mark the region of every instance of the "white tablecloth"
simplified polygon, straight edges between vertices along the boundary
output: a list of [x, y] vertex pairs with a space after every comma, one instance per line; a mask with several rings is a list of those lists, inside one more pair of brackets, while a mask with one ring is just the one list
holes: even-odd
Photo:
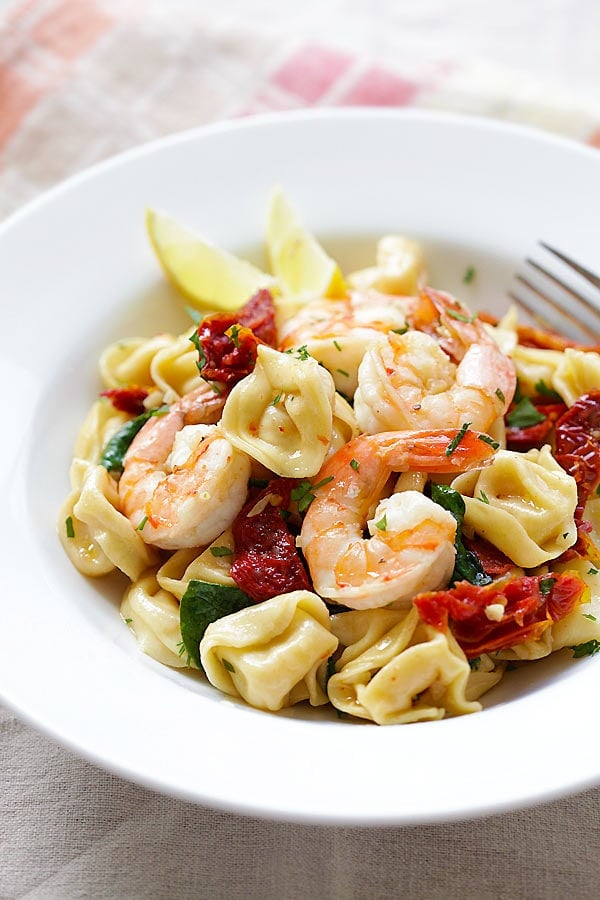
[[[7, 214], [46, 187], [90, 163], [140, 141], [202, 122], [264, 110], [346, 103], [411, 105], [458, 110], [534, 124], [600, 146], [600, 6], [591, 0], [553, 0], [549, 2], [446, 0], [373, 0], [363, 4], [342, 0], [181, 2], [129, 0], [0, 0], [0, 217]], [[166, 898], [170, 897], [315, 898], [590, 898], [599, 895], [600, 789], [532, 808], [468, 822], [404, 828], [345, 828], [276, 823], [246, 818], [167, 798], [108, 774], [59, 747], [0, 708], [1, 807], [0, 816], [0, 898]], [[577, 745], [587, 737], [584, 722], [580, 733], [572, 735], [573, 765], [577, 766]], [[498, 749], [498, 753], [519, 754], [518, 745]], [[539, 754], [552, 754], [554, 748], [540, 746]]]

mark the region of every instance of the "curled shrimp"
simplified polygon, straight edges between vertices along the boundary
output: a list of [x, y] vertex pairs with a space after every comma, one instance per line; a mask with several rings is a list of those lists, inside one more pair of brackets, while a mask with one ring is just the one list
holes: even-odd
[[[454, 567], [456, 521], [450, 513], [419, 492], [408, 490], [380, 499], [391, 473], [413, 470], [442, 473], [457, 472], [487, 464], [495, 451], [473, 431], [447, 429], [438, 431], [394, 432], [361, 436], [349, 442], [324, 464], [316, 479], [315, 497], [306, 513], [301, 531], [300, 542], [317, 593], [334, 602], [356, 609], [388, 606], [401, 607], [409, 605], [415, 593], [439, 589], [447, 585]], [[365, 525], [369, 536], [364, 536]]]
[[177, 401], [165, 415], [150, 418], [133, 440], [125, 456], [123, 472], [119, 482], [119, 496], [122, 510], [139, 532], [145, 542], [166, 549], [198, 547], [210, 543], [229, 526], [245, 502], [251, 463], [247, 455], [233, 447], [217, 425], [224, 403], [224, 396], [215, 394], [208, 385], [204, 384]]
[[349, 396], [353, 394], [357, 385], [357, 372], [366, 347], [382, 334], [395, 329], [401, 330], [406, 327], [406, 316], [411, 307], [412, 298], [388, 295], [372, 290], [350, 292], [347, 297], [336, 299], [321, 298], [308, 303], [281, 327], [280, 349], [285, 351], [294, 348], [305, 347], [309, 353], [329, 370], [339, 391]]
[[428, 289], [422, 295], [421, 318], [417, 323], [418, 330], [412, 329], [403, 334], [392, 333], [380, 338], [366, 350], [358, 372], [358, 386], [355, 396], [355, 410], [359, 426], [363, 432], [374, 433], [397, 429], [417, 429], [460, 427], [466, 421], [475, 429], [485, 431], [508, 409], [516, 387], [515, 365], [499, 348], [482, 323], [448, 294]]

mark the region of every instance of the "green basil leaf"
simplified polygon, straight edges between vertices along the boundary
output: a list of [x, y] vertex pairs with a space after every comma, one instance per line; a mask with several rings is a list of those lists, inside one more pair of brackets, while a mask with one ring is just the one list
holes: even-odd
[[453, 515], [457, 523], [455, 542], [456, 556], [452, 581], [468, 580], [471, 584], [480, 586], [491, 583], [492, 579], [484, 570], [476, 555], [465, 547], [462, 540], [462, 530], [465, 512], [465, 503], [460, 493], [447, 485], [431, 483], [431, 499]]
[[543, 379], [539, 379], [534, 386], [536, 392], [540, 397], [544, 397], [550, 401], [557, 403], [562, 403], [563, 401], [561, 395], [551, 388], [547, 386]]
[[107, 443], [98, 462], [110, 472], [122, 473], [123, 469], [123, 459], [131, 443], [148, 419], [154, 416], [165, 414], [168, 410], [168, 406], [163, 406], [156, 409], [149, 410], [128, 421], [113, 435]]
[[524, 428], [537, 424], [543, 421], [547, 418], [543, 413], [539, 412], [528, 397], [523, 397], [506, 417], [506, 423], [509, 427]]
[[208, 625], [217, 620], [254, 604], [254, 602], [247, 594], [235, 587], [208, 583], [197, 580], [191, 580], [181, 600], [180, 609], [180, 624], [182, 639], [185, 649], [197, 666], [201, 668], [199, 645]]

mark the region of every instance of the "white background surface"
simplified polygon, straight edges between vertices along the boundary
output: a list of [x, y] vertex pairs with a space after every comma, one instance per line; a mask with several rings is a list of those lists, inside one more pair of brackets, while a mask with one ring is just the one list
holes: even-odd
[[[277, 824], [217, 812], [163, 797], [98, 770], [33, 732], [5, 710], [0, 715], [1, 792], [0, 801], [0, 897], [5, 898], [161, 898], [165, 897], [338, 898], [406, 897], [413, 898], [591, 898], [597, 895], [600, 843], [600, 789], [539, 807], [471, 822], [408, 828], [366, 829]], [[538, 109], [543, 120], [552, 104], [567, 118], [581, 104], [594, 109], [600, 102], [600, 6], [587, 0], [524, 3], [428, 0], [420, 3], [318, 3], [306, 0], [300, 4], [222, 0], [219, 4], [193, 4], [217, 21], [242, 27], [249, 22], [285, 40], [303, 33], [387, 59], [400, 55], [406, 64], [442, 58], [469, 61], [470, 79], [451, 83], [445, 104], [467, 109], [508, 118]], [[519, 753], [519, 746], [465, 748], [465, 752]], [[577, 764], [577, 744], [587, 741], [584, 722], [580, 731], [572, 735], [573, 766]], [[23, 647], [23, 666], [38, 665], [27, 656], [26, 636], [17, 636]], [[243, 753], [264, 753], [268, 748], [243, 746]], [[540, 745], [538, 752], [547, 757], [555, 748]], [[173, 753], [185, 735], [174, 735]], [[336, 770], [324, 747], [324, 763]], [[176, 7], [166, 2], [149, 6]]]

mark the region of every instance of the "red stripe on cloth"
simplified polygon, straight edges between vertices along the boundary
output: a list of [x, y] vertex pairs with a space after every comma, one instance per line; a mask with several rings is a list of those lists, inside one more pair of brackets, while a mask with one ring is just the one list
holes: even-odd
[[361, 73], [353, 84], [343, 93], [338, 97], [337, 102], [342, 105], [397, 106], [405, 105], [411, 102], [420, 89], [420, 85], [397, 75], [379, 66], [372, 66]]
[[79, 0], [61, 0], [37, 21], [32, 29], [31, 36], [36, 44], [66, 60], [72, 61], [84, 54], [113, 23], [112, 19], [92, 2], [83, 3]]
[[353, 57], [340, 51], [316, 45], [306, 45], [292, 55], [274, 74], [270, 82], [309, 103], [316, 103], [323, 95], [353, 63]]
[[14, 68], [0, 65], [0, 105], [2, 112], [0, 119], [0, 147], [19, 127], [21, 122], [34, 106], [43, 91], [29, 82], [26, 78], [21, 76]]

